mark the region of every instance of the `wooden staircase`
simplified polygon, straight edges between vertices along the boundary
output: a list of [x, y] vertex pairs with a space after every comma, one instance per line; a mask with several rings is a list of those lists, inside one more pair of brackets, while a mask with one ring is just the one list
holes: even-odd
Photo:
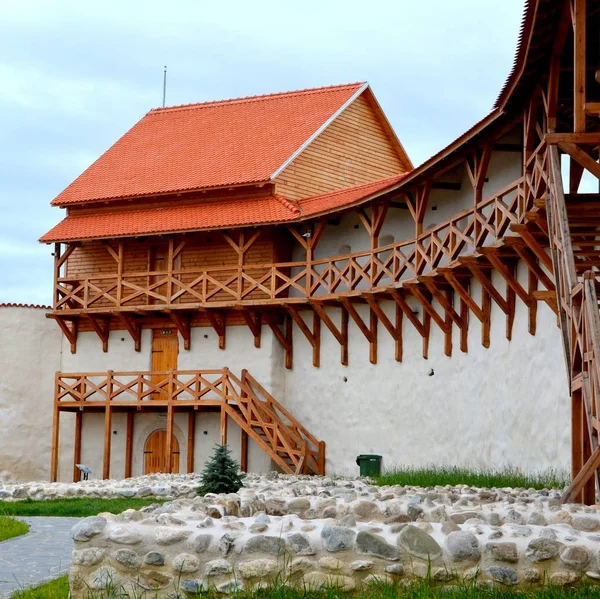
[[596, 493], [600, 460], [600, 450], [598, 441], [600, 430], [600, 314], [598, 299], [598, 289], [600, 285], [600, 194], [564, 194], [559, 154], [557, 146], [550, 146], [548, 150], [550, 161], [550, 182], [546, 204], [549, 239], [553, 262], [560, 322], [571, 395], [572, 413], [572, 482], [563, 495], [563, 502], [596, 503]]
[[258, 444], [285, 473], [294, 474], [306, 474], [325, 475], [325, 442], [319, 441], [311, 434], [244, 369], [239, 379], [226, 369], [227, 384], [222, 410], [237, 423], [244, 432]]

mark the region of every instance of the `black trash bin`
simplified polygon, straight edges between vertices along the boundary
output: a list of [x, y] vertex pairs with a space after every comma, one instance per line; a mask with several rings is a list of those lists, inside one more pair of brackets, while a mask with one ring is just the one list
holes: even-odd
[[356, 462], [360, 469], [360, 476], [378, 476], [381, 472], [381, 463], [382, 457], [381, 455], [367, 454], [357, 456]]

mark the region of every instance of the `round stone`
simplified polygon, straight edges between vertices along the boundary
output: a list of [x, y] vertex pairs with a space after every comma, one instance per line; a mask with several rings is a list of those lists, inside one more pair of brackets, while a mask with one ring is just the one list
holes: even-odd
[[149, 551], [144, 557], [144, 562], [149, 565], [162, 566], [165, 562], [165, 558], [163, 554], [159, 552], [155, 551]]
[[446, 547], [449, 557], [456, 561], [475, 559], [480, 557], [479, 543], [476, 537], [472, 533], [464, 531], [456, 531], [449, 534], [446, 539]]
[[277, 556], [283, 553], [285, 549], [285, 543], [283, 539], [279, 537], [271, 536], [260, 535], [249, 538], [246, 542], [243, 550], [247, 553], [264, 553]]
[[563, 549], [560, 555], [560, 558], [562, 562], [577, 569], [582, 570], [586, 568], [591, 559], [591, 553], [586, 547], [579, 545], [573, 545]]
[[156, 543], [160, 545], [171, 545], [187, 538], [191, 535], [191, 531], [175, 527], [157, 527], [155, 531], [154, 536]]
[[268, 576], [273, 574], [278, 570], [278, 565], [276, 561], [271, 559], [257, 559], [252, 561], [242, 562], [237, 565], [237, 569], [241, 576], [246, 579], [253, 578], [259, 578]]
[[184, 573], [191, 573], [195, 572], [199, 569], [200, 565], [198, 558], [188, 553], [181, 553], [176, 556], [173, 560], [172, 565], [174, 571], [179, 574]]
[[517, 573], [515, 569], [510, 567], [502, 566], [491, 566], [485, 569], [486, 574], [494, 581], [503, 584], [509, 585], [513, 585], [517, 584], [518, 580]]
[[356, 532], [350, 528], [335, 526], [331, 526], [325, 525], [321, 532], [321, 537], [324, 549], [330, 552], [335, 552], [353, 548], [356, 536]]
[[360, 553], [377, 556], [389, 560], [398, 560], [398, 548], [391, 545], [382, 537], [365, 531], [361, 531], [357, 534], [356, 541], [356, 550]]
[[442, 556], [442, 552], [441, 548], [434, 538], [417, 527], [413, 525], [407, 525], [400, 533], [397, 541], [399, 546], [405, 550], [410, 554], [416, 557], [426, 560], [434, 560]]
[[115, 543], [121, 544], [132, 545], [140, 543], [143, 537], [136, 531], [130, 527], [124, 526], [117, 526], [111, 530], [109, 535], [109, 539]]
[[370, 570], [374, 566], [374, 562], [366, 560], [357, 560], [350, 563], [349, 567], [351, 571], [363, 571]]
[[205, 576], [214, 576], [231, 573], [232, 571], [232, 567], [228, 561], [223, 559], [215, 559], [217, 560], [212, 560], [206, 563], [205, 568]]
[[94, 536], [101, 533], [106, 526], [107, 522], [106, 518], [99, 516], [92, 516], [84, 519], [75, 524], [72, 528], [70, 533], [71, 537], [74, 541], [85, 542], [89, 541]]
[[556, 557], [563, 546], [560, 542], [551, 539], [541, 538], [537, 538], [530, 541], [525, 552], [526, 557], [533, 562], [537, 562], [552, 559]]
[[120, 581], [117, 572], [113, 567], [106, 566], [102, 566], [92, 574], [90, 582], [90, 589], [95, 590], [115, 589], [119, 587]]
[[120, 549], [114, 554], [114, 558], [118, 563], [126, 568], [133, 569], [138, 569], [141, 565], [142, 561], [140, 557], [137, 553], [132, 550], [128, 549]]

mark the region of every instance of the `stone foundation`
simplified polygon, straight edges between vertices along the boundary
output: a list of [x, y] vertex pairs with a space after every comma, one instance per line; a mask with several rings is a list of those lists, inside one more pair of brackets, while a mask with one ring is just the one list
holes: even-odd
[[248, 476], [245, 487], [236, 494], [179, 499], [118, 515], [104, 514], [80, 521], [72, 530], [75, 547], [70, 575], [72, 595], [75, 599], [110, 586], [122, 588], [135, 597], [146, 591], [157, 597], [166, 597], [177, 590], [194, 593], [211, 587], [226, 593], [232, 590], [276, 583], [322, 588], [332, 586], [350, 590], [374, 580], [392, 582], [428, 577], [445, 584], [474, 579], [485, 584], [530, 585], [545, 582], [561, 585], [600, 580], [600, 515], [595, 508], [559, 504], [560, 492], [517, 489], [477, 489], [466, 487], [376, 487], [363, 480], [277, 476], [271, 477]]

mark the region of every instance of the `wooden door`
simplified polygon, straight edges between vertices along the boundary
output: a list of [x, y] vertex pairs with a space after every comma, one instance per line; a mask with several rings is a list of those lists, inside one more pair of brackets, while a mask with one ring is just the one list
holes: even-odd
[[[177, 370], [179, 348], [178, 343], [178, 335], [176, 329], [153, 329], [152, 350], [152, 383], [156, 385], [168, 380], [168, 376], [164, 373], [170, 370]], [[152, 399], [169, 399], [163, 393], [152, 393]], [[161, 372], [164, 374], [153, 374], [157, 372]], [[167, 387], [162, 388], [167, 389]]]
[[[146, 441], [144, 451], [144, 474], [159, 473], [164, 473], [168, 472], [166, 451], [167, 431], [164, 429], [160, 429], [153, 432]], [[179, 463], [180, 451], [178, 442], [175, 436], [172, 437], [172, 473], [179, 473]]]

